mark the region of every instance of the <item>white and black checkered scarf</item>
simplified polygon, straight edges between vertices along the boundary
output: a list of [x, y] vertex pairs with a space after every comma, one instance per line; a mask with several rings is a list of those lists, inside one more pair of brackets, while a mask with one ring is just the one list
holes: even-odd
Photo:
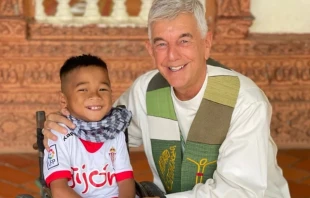
[[125, 108], [123, 107], [116, 107], [111, 109], [109, 113], [101, 120], [97, 122], [86, 122], [82, 120], [76, 118], [70, 115], [68, 117], [76, 126], [74, 130], [72, 132], [78, 137], [84, 140], [91, 142], [104, 142], [107, 140], [116, 138], [114, 137], [121, 132], [124, 132], [127, 127], [128, 127], [132, 117], [132, 113]]

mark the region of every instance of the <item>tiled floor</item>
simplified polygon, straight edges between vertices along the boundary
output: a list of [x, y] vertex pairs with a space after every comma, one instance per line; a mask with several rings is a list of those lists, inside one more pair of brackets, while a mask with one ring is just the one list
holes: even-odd
[[[14, 198], [17, 194], [26, 193], [34, 195], [37, 198], [39, 198], [39, 190], [34, 182], [38, 175], [38, 157], [34, 154], [2, 154], [0, 157], [0, 198]], [[290, 189], [292, 198], [310, 198], [310, 150], [280, 150], [278, 156], [278, 163], [283, 169], [285, 176], [289, 182]], [[148, 165], [145, 159], [145, 155], [141, 152], [135, 152], [131, 154], [132, 163], [134, 170], [135, 177], [137, 181], [151, 180], [152, 178]]]

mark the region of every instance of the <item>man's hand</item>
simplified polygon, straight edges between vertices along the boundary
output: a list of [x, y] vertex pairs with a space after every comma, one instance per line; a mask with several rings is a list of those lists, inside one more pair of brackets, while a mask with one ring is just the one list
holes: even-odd
[[66, 134], [67, 132], [66, 128], [63, 127], [58, 124], [61, 123], [73, 129], [75, 128], [75, 125], [69, 120], [64, 116], [70, 115], [69, 111], [66, 109], [61, 109], [61, 111], [59, 112], [54, 112], [47, 115], [46, 120], [44, 124], [43, 135], [44, 133], [44, 139], [43, 143], [46, 149], [49, 150], [48, 142], [48, 138], [49, 139], [56, 141], [57, 139], [57, 138], [51, 131], [51, 129], [59, 132], [63, 134]]

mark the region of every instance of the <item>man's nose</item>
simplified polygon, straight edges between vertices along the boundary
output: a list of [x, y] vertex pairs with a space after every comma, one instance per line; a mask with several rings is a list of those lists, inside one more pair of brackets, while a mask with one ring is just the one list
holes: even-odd
[[178, 48], [175, 46], [170, 46], [168, 50], [168, 55], [169, 61], [174, 61], [179, 59], [180, 58], [180, 54]]

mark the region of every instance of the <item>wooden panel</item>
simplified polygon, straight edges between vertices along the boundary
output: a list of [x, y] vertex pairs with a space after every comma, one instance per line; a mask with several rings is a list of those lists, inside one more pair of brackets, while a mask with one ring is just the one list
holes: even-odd
[[[32, 152], [32, 144], [35, 139], [34, 135], [35, 129], [34, 116], [35, 110], [44, 110], [48, 112], [57, 111], [59, 107], [58, 102], [59, 82], [58, 71], [64, 60], [70, 56], [85, 53], [90, 53], [100, 56], [108, 62], [112, 83], [114, 101], [138, 76], [153, 68], [150, 58], [144, 47], [144, 43], [147, 38], [147, 28], [100, 28], [92, 26], [69, 28], [38, 24], [20, 17], [20, 12], [15, 12], [10, 0], [0, 1], [0, 9], [5, 10], [0, 16], [0, 92], [0, 147], [2, 152]], [[271, 133], [280, 148], [310, 148], [310, 142], [310, 39], [310, 35], [249, 35], [248, 31], [253, 19], [249, 10], [249, 0], [210, 0], [207, 5], [216, 6], [214, 12], [206, 16], [216, 16], [213, 23], [215, 36], [211, 56], [232, 68], [248, 76], [264, 90], [273, 107], [273, 114], [271, 126]], [[12, 17], [3, 16], [3, 13]]]

